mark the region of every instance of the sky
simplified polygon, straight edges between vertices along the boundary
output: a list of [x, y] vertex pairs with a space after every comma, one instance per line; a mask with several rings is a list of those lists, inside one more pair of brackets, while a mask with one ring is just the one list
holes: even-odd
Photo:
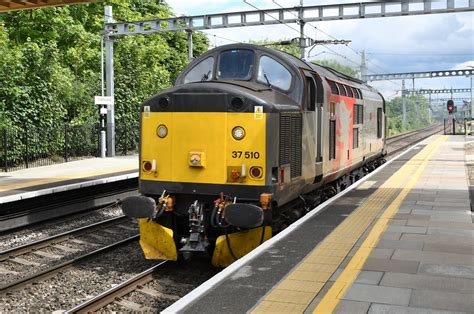
[[[319, 59], [332, 59], [355, 68], [361, 64], [361, 51], [365, 51], [368, 62], [369, 74], [411, 72], [441, 70], [464, 69], [474, 65], [474, 12], [454, 13], [378, 18], [345, 20], [306, 23], [305, 36], [321, 40], [338, 38], [351, 41], [350, 45], [329, 45], [329, 49], [318, 45], [312, 50], [308, 60]], [[300, 0], [219, 0], [165, 0], [171, 7], [176, 16], [186, 15], [187, 16], [251, 10], [285, 7], [294, 7], [300, 5]], [[299, 37], [299, 25], [289, 24], [206, 30], [212, 47], [238, 42], [247, 42], [251, 40], [278, 40]], [[470, 88], [471, 78], [467, 77], [420, 79], [415, 80], [415, 88], [433, 89], [448, 88]], [[401, 94], [401, 80], [370, 82], [388, 99]], [[361, 1], [348, 0], [303, 0], [304, 6], [334, 3], [352, 3]], [[455, 0], [455, 7], [467, 6], [469, 0]], [[454, 94], [457, 98], [470, 97], [470, 93]], [[448, 98], [450, 94], [441, 94], [432, 98]], [[406, 88], [412, 89], [412, 80], [406, 82]], [[447, 0], [439, 0], [440, 6]]]

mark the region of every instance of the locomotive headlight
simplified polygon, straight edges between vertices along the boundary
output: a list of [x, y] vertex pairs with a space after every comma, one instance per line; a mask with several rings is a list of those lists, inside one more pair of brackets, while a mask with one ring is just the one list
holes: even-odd
[[232, 131], [232, 135], [234, 139], [239, 140], [243, 139], [245, 136], [245, 131], [243, 127], [237, 126], [238, 127], [234, 127]]
[[163, 138], [167, 136], [168, 132], [168, 130], [166, 126], [162, 124], [160, 125], [159, 125], [156, 131], [156, 132], [158, 136], [158, 137]]

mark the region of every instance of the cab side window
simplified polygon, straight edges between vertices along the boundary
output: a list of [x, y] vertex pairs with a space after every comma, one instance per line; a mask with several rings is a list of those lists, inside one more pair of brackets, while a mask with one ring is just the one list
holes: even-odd
[[276, 87], [285, 91], [288, 91], [291, 86], [292, 80], [292, 76], [290, 72], [281, 64], [277, 61], [267, 56], [262, 56], [260, 59], [258, 71], [257, 81], [263, 84], [270, 86]]
[[209, 57], [202, 61], [192, 68], [184, 78], [184, 83], [186, 84], [187, 83], [203, 81], [207, 81], [212, 79], [213, 75], [214, 58], [213, 57]]

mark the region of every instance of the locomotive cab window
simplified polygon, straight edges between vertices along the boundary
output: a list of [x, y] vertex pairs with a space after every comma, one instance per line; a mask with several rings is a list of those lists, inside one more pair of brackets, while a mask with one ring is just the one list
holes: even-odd
[[214, 58], [210, 57], [205, 59], [192, 68], [184, 78], [184, 84], [193, 82], [206, 81], [211, 80], [213, 76]]
[[220, 54], [219, 59], [217, 73], [217, 78], [225, 80], [247, 80], [251, 79], [253, 73], [254, 57], [254, 53], [252, 50], [242, 49], [235, 49], [231, 50], [224, 51]]
[[290, 72], [281, 64], [277, 61], [271, 58], [266, 56], [261, 56], [259, 64], [257, 81], [266, 85], [276, 87], [286, 91], [290, 88], [292, 80], [292, 76]]

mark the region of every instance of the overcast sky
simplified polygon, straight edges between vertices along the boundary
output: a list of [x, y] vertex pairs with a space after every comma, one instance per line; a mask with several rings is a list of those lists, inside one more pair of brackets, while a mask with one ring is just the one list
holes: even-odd
[[[332, 39], [326, 33], [338, 39], [351, 40], [350, 48], [342, 45], [332, 45], [328, 47], [344, 57], [342, 57], [322, 46], [318, 46], [311, 51], [311, 55], [317, 55], [316, 59], [333, 59], [356, 68], [361, 61], [360, 51], [365, 50], [368, 59], [369, 73], [392, 73], [457, 69], [465, 68], [469, 65], [474, 66], [474, 12], [457, 13], [362, 19], [308, 23], [305, 27], [305, 33], [308, 37], [320, 39]], [[297, 24], [275, 25], [210, 30], [205, 32], [209, 35], [211, 46], [229, 44], [235, 41], [242, 42], [265, 39], [275, 40], [298, 37]], [[176, 15], [199, 15], [215, 13], [251, 10], [256, 10], [242, 0], [194, 0], [190, 1], [174, 0], [166, 0]], [[464, 77], [437, 79], [419, 79], [415, 81], [415, 88], [470, 88], [470, 78]], [[293, 7], [300, 4], [300, 0], [248, 0], [248, 2], [259, 9], [278, 8], [278, 5], [285, 7]], [[392, 98], [401, 88], [401, 81], [374, 82], [370, 84], [379, 89], [385, 97]], [[328, 0], [304, 0], [304, 5], [316, 5], [332, 3], [352, 3], [360, 1]], [[456, 7], [467, 6], [469, 0], [455, 0]], [[455, 94], [454, 97], [471, 97], [467, 94]], [[406, 82], [407, 88], [412, 88], [411, 80]], [[447, 0], [440, 0], [438, 5], [443, 5]], [[441, 99], [450, 95], [439, 95]], [[310, 60], [315, 58], [310, 56]]]

